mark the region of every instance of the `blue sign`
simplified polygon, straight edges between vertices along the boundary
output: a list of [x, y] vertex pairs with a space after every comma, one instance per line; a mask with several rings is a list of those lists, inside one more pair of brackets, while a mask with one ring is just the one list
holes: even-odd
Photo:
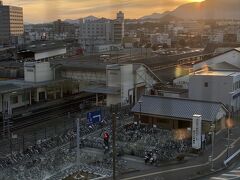
[[87, 113], [87, 118], [88, 124], [93, 124], [101, 122], [102, 118], [101, 111], [99, 110], [100, 111], [96, 111]]

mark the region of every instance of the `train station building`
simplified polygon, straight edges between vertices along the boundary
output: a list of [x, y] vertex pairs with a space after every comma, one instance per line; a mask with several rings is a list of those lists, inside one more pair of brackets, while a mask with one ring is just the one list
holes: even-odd
[[[126, 105], [133, 104], [144, 94], [148, 94], [155, 84], [160, 81], [155, 74], [150, 71], [148, 67], [142, 64], [111, 64], [113, 65], [101, 64], [97, 65], [89, 63], [83, 64], [77, 63], [67, 63], [67, 64], [44, 62], [25, 62], [23, 67], [24, 73], [24, 79], [8, 79], [0, 81], [0, 112], [7, 111], [11, 114], [11, 111], [18, 108], [25, 107], [42, 102], [48, 102], [83, 93], [90, 94], [95, 97], [96, 102], [92, 102], [98, 105], [106, 105], [108, 106], [116, 104]], [[104, 96], [104, 100], [101, 98]]]

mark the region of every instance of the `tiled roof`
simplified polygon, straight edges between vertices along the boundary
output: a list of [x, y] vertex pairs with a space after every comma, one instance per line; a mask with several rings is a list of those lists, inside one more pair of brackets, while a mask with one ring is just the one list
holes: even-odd
[[[174, 118], [187, 119], [191, 120], [193, 115], [196, 114], [202, 115], [202, 119], [205, 121], [209, 121], [211, 122], [215, 121], [218, 113], [222, 108], [226, 113], [226, 111], [223, 104], [219, 102], [214, 102], [202, 101], [186, 99], [174, 98], [155, 96], [147, 96], [145, 95], [140, 98], [141, 104], [141, 113], [146, 114], [164, 117]], [[136, 103], [134, 107], [132, 109], [133, 112], [139, 113], [140, 111], [140, 104]]]

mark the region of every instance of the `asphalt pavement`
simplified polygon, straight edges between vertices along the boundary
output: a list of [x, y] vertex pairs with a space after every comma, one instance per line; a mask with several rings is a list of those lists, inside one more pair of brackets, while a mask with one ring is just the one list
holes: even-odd
[[[158, 168], [153, 168], [149, 170], [135, 172], [124, 175], [119, 176], [118, 179], [123, 179], [127, 180], [134, 179], [141, 180], [145, 179], [149, 180], [153, 179], [154, 180], [176, 180], [183, 179], [181, 180], [193, 179], [197, 179], [210, 173], [215, 173], [211, 171], [211, 163], [209, 163], [209, 158], [212, 149], [211, 145], [208, 145], [204, 153], [195, 158], [190, 159], [181, 164], [175, 164], [168, 166], [162, 166]], [[214, 172], [224, 167], [223, 162], [227, 157], [227, 138], [226, 140], [227, 134], [227, 130], [224, 130], [215, 136], [214, 153]], [[240, 130], [239, 126], [233, 129], [230, 137], [231, 143], [230, 141], [231, 146], [230, 155], [240, 148]]]

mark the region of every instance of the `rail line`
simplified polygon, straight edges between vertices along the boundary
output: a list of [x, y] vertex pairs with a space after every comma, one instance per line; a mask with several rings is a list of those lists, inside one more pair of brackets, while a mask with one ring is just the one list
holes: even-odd
[[[69, 101], [67, 102], [62, 103], [56, 106], [55, 104], [55, 106], [43, 108], [43, 109], [39, 111], [33, 112], [27, 116], [23, 117], [17, 117], [12, 119], [13, 123], [13, 124], [10, 128], [11, 132], [17, 130], [21, 129], [34, 125], [47, 122], [48, 121], [58, 118], [66, 116], [69, 112], [72, 113], [74, 113], [80, 111], [79, 107], [79, 103], [84, 102], [88, 102], [89, 100], [93, 100], [95, 96], [86, 96], [88, 97], [83, 97], [76, 99], [69, 99]], [[1, 134], [4, 132], [1, 130], [0, 133]], [[2, 125], [1, 124], [0, 129], [1, 129], [2, 129]], [[92, 105], [91, 102], [90, 105]]]

